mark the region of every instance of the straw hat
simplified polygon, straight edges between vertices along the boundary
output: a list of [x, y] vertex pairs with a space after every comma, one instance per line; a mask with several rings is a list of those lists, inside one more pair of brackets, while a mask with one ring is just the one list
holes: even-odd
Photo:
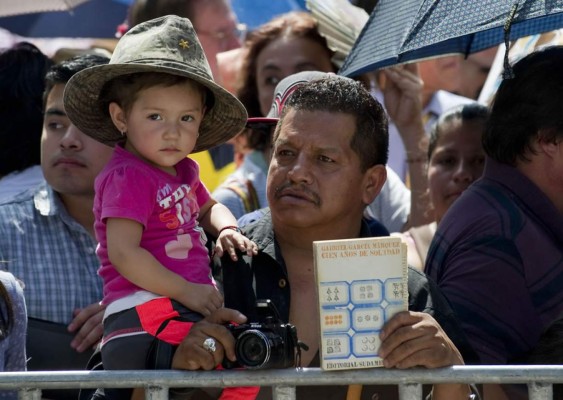
[[247, 116], [244, 106], [232, 95], [213, 81], [209, 66], [192, 24], [187, 18], [170, 15], [144, 22], [132, 28], [120, 39], [114, 51], [109, 64], [91, 67], [77, 73], [70, 79], [65, 88], [64, 101], [65, 111], [70, 119], [81, 131], [99, 141], [112, 146], [123, 139], [121, 134], [114, 125], [107, 110], [103, 110], [98, 98], [104, 85], [112, 79], [122, 75], [143, 72], [160, 72], [187, 77], [206, 87], [213, 95], [212, 106], [208, 108], [199, 130], [199, 135], [193, 153], [205, 150], [225, 142], [237, 134], [244, 128]]

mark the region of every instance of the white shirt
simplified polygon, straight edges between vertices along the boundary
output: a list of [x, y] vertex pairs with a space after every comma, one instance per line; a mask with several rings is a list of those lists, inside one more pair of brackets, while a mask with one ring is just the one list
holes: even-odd
[[411, 193], [400, 178], [391, 168], [387, 167], [387, 180], [376, 198], [365, 210], [365, 215], [372, 219], [376, 219], [386, 227], [389, 232], [401, 232], [403, 227], [407, 220], [410, 214], [411, 198]]

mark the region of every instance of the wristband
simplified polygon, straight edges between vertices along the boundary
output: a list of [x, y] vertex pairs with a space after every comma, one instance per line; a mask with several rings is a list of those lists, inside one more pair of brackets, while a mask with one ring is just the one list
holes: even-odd
[[225, 230], [229, 230], [227, 229], [233, 230], [241, 234], [242, 234], [242, 232], [240, 228], [236, 226], [226, 226], [219, 230], [218, 235], [218, 236]]

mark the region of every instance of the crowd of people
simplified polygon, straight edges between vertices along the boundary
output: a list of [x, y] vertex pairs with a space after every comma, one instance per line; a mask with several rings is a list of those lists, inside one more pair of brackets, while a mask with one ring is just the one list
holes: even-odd
[[[0, 146], [3, 154], [0, 172], [0, 371], [83, 369], [91, 365], [108, 370], [147, 369], [213, 370], [236, 360], [233, 332], [228, 326], [259, 320], [255, 302], [269, 298], [284, 321], [296, 327], [300, 343], [301, 367], [320, 366], [320, 321], [312, 242], [393, 235], [401, 237], [408, 247], [408, 308], [389, 319], [378, 334], [381, 344], [377, 352], [385, 368], [437, 368], [455, 365], [563, 364], [560, 348], [563, 305], [563, 131], [558, 94], [563, 90], [563, 46], [550, 46], [532, 53], [510, 66], [514, 75], [501, 81], [491, 105], [476, 102], [486, 66], [463, 72], [461, 57], [450, 56], [377, 71], [375, 87], [360, 77], [340, 77], [325, 37], [310, 12], [292, 12], [281, 15], [243, 35], [229, 0], [135, 0], [130, 9], [127, 28], [109, 58], [89, 51], [55, 62], [28, 42], [0, 51]], [[471, 385], [450, 383], [430, 385], [424, 392], [434, 400], [482, 398], [486, 400], [526, 399], [526, 390], [516, 385]], [[298, 385], [297, 399], [398, 399], [397, 386], [327, 386]], [[191, 399], [272, 399], [270, 386], [192, 389], [183, 394]], [[54, 399], [142, 399], [143, 390], [132, 389], [64, 390], [44, 391], [44, 397]], [[490, 51], [470, 62], [491, 63]], [[16, 391], [3, 391], [1, 398], [17, 398]]]

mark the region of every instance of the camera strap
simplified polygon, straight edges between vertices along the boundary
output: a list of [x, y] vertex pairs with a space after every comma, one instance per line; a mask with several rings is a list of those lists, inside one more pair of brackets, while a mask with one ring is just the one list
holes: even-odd
[[256, 276], [254, 272], [253, 265], [253, 257], [245, 254], [242, 254], [243, 261], [248, 265], [249, 265], [252, 273], [252, 286], [254, 298], [252, 300], [253, 303], [255, 303], [257, 299], [256, 290]]

